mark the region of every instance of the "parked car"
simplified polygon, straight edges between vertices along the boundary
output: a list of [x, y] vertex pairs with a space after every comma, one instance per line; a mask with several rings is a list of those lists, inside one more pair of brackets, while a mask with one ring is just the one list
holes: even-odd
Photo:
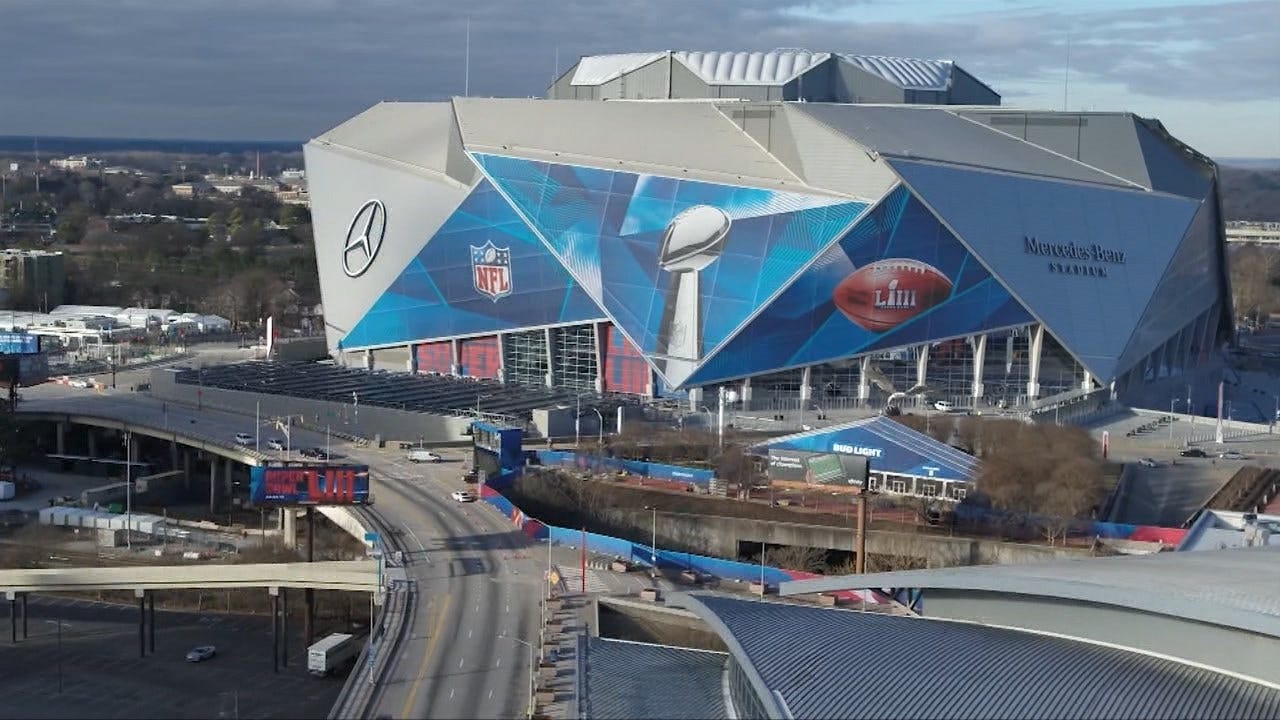
[[955, 404], [949, 401], [941, 400], [934, 403], [934, 408], [940, 412], [952, 412], [955, 408]]
[[1144, 457], [1139, 460], [1139, 464], [1145, 467], [1151, 468], [1155, 468], [1159, 466], [1156, 460], [1148, 457]]
[[312, 447], [313, 448], [303, 448], [298, 451], [301, 457], [310, 458], [314, 458], [323, 451], [321, 449]]
[[185, 656], [187, 662], [196, 663], [204, 661], [213, 658], [216, 654], [216, 646], [208, 645], [193, 647]]
[[1203, 450], [1198, 448], [1189, 448], [1180, 452], [1180, 457], [1197, 458], [1204, 458], [1208, 457], [1207, 453]]
[[467, 491], [454, 491], [451, 495], [452, 499], [461, 503], [466, 503], [475, 501], [475, 496], [471, 493]]
[[1218, 457], [1222, 459], [1241, 460], [1247, 459], [1245, 455], [1237, 451], [1231, 450], [1220, 453]]
[[72, 387], [84, 389], [89, 387], [89, 381], [82, 379], [72, 379], [68, 384]]
[[242, 432], [235, 434], [235, 441], [238, 445], [247, 446], [254, 443], [254, 438], [252, 435]]
[[411, 462], [416, 463], [426, 462], [437, 463], [443, 460], [441, 456], [433, 452], [421, 448], [410, 450], [405, 457]]
[[277, 451], [281, 451], [285, 450], [285, 444], [281, 439], [277, 438], [272, 438], [267, 441], [267, 445], [269, 449]]

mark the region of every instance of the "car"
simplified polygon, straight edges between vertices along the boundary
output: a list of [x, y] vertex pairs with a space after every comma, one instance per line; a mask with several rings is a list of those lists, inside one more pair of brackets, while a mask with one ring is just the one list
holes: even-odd
[[318, 448], [310, 447], [312, 448], [303, 448], [298, 451], [300, 456], [308, 458], [314, 458], [323, 451]]
[[427, 462], [436, 463], [441, 462], [442, 458], [439, 454], [423, 449], [413, 449], [407, 453], [406, 458], [411, 462], [416, 463]]
[[267, 445], [269, 449], [277, 451], [281, 451], [285, 450], [285, 446], [282, 440], [278, 438], [272, 438], [267, 441]]
[[237, 445], [247, 446], [254, 443], [254, 437], [247, 433], [241, 432], [235, 434], [235, 441]]
[[72, 387], [81, 389], [85, 389], [89, 387], [89, 381], [82, 379], [72, 379], [68, 384]]
[[1139, 460], [1139, 464], [1145, 467], [1152, 468], [1158, 467], [1158, 463], [1153, 459], [1148, 457], [1144, 457]]
[[1203, 450], [1198, 448], [1189, 448], [1180, 452], [1180, 457], [1197, 458], [1204, 458], [1208, 457], [1207, 453]]
[[934, 403], [935, 410], [942, 412], [952, 412], [955, 408], [955, 404], [949, 401], [941, 400]]
[[451, 494], [451, 498], [456, 501], [462, 503], [472, 502], [476, 499], [474, 495], [467, 491], [455, 491]]
[[311, 456], [313, 459], [326, 461], [332, 459], [334, 456], [324, 450], [316, 449]]
[[1243, 454], [1237, 451], [1231, 450], [1220, 453], [1218, 457], [1222, 459], [1241, 460], [1248, 459]]
[[204, 661], [213, 658], [216, 654], [216, 646], [208, 645], [193, 647], [185, 656], [187, 662], [196, 663]]

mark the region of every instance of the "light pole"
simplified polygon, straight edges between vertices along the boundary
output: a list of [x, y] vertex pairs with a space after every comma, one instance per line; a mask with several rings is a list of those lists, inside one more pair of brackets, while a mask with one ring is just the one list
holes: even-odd
[[535, 704], [535, 691], [536, 659], [535, 661], [536, 648], [533, 643], [505, 634], [499, 634], [499, 638], [507, 639], [525, 646], [529, 649], [529, 695], [527, 711], [530, 718], [534, 714]]
[[132, 520], [132, 477], [131, 473], [132, 465], [132, 444], [131, 439], [132, 435], [131, 431], [126, 431], [124, 437], [126, 453], [126, 536], [127, 549], [131, 550]]
[[255, 451], [260, 453], [260, 429], [261, 425], [260, 414], [260, 401], [255, 401]]
[[656, 552], [656, 528], [657, 510], [656, 506], [645, 506], [645, 509], [650, 510], [652, 514], [651, 556], [651, 562], [654, 570], [657, 571]]
[[1169, 441], [1172, 446], [1173, 440], [1173, 426], [1175, 409], [1178, 399], [1174, 398], [1171, 398], [1170, 411], [1169, 434]]
[[596, 413], [598, 418], [598, 445], [603, 446], [603, 417], [598, 408], [592, 407], [592, 411]]
[[576, 406], [574, 427], [575, 435], [575, 440], [574, 444], [576, 449], [580, 444], [580, 430], [581, 408], [581, 396], [579, 395], [576, 399]]

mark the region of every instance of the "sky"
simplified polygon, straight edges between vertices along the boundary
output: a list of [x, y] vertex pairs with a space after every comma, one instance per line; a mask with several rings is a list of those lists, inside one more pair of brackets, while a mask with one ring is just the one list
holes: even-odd
[[231, 140], [308, 140], [381, 100], [440, 100], [465, 93], [488, 96], [537, 96], [581, 55], [662, 50], [768, 50], [782, 47], [953, 60], [1002, 94], [1005, 106], [1081, 110], [1125, 110], [1160, 119], [1174, 135], [1212, 157], [1280, 157], [1280, 0], [1025, 0], [407, 0], [0, 0], [0, 135], [24, 135]]

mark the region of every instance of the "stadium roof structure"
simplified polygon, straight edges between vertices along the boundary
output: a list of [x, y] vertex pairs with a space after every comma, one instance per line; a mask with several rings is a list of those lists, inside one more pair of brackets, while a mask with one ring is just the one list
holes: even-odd
[[1010, 625], [1123, 644], [1280, 683], [1280, 665], [1264, 660], [1280, 656], [1280, 546], [1083, 559], [1024, 565], [974, 566], [852, 575], [780, 583], [779, 593], [787, 596], [870, 588], [893, 591], [931, 616]]
[[[608, 321], [671, 389], [695, 387], [845, 359], [870, 352], [1039, 324], [1100, 385], [1114, 381], [1171, 343], [1212, 348], [1212, 329], [1231, 326], [1214, 165], [1167, 135], [1158, 123], [1120, 112], [1058, 113], [992, 107], [715, 100], [704, 102], [585, 102], [532, 99], [457, 98], [443, 103], [381, 103], [306, 144], [329, 347], [340, 352], [395, 348], [421, 342]], [[707, 321], [696, 363], [666, 363], [657, 341], [662, 312], [634, 312], [664, 302], [654, 247], [665, 223], [689, 204], [711, 204], [727, 213], [744, 252], [725, 254], [753, 264], [741, 283], [725, 269], [703, 302], [718, 309]], [[886, 257], [928, 256], [955, 289], [946, 304], [884, 332], [856, 327], [832, 305], [828, 278]], [[519, 303], [477, 296], [467, 242], [480, 247], [499, 230], [496, 242], [524, 243], [538, 282], [521, 281], [515, 292], [543, 293]], [[390, 215], [378, 256], [353, 275], [345, 248], [354, 213], [373, 196]], [[627, 247], [635, 276], [609, 275], [597, 254]], [[655, 193], [675, 191], [699, 198], [663, 210]]]
[[871, 458], [871, 472], [934, 478], [963, 482], [973, 481], [979, 464], [976, 458], [884, 416], [875, 416], [795, 434], [773, 438], [752, 448], [754, 452], [796, 451], [810, 453], [837, 453], [866, 455]]
[[548, 93], [552, 99], [689, 99], [707, 97], [764, 100], [803, 100], [811, 102], [883, 102], [982, 105], [1000, 105], [1000, 95], [950, 60], [895, 57], [800, 49], [778, 49], [770, 51], [660, 51], [584, 56], [559, 76]]
[[667, 720], [714, 720], [728, 717], [721, 681], [727, 659], [726, 653], [595, 637], [580, 643], [579, 671], [583, 677], [583, 691], [579, 700], [580, 716], [586, 718], [663, 718]]
[[729, 648], [728, 688], [737, 716], [780, 718], [998, 718], [1268, 718], [1280, 713], [1280, 688], [1207, 668], [1110, 645], [981, 624], [879, 614], [737, 598], [705, 593], [691, 593], [670, 599], [702, 619]]

